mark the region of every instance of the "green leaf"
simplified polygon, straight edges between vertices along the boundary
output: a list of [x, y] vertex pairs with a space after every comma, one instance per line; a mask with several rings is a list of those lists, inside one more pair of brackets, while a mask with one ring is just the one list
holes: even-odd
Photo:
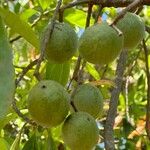
[[4, 23], [3, 24], [3, 20], [0, 16], [0, 119], [1, 119], [5, 118], [6, 114], [7, 114], [10, 106], [12, 102], [14, 96], [15, 86], [15, 79], [14, 81], [15, 73], [13, 63], [12, 49], [11, 49], [7, 36], [7, 34]]
[[[85, 26], [86, 20], [86, 16], [87, 16], [86, 12], [76, 9], [72, 8], [70, 9], [68, 9], [64, 11], [64, 19], [72, 24], [73, 24], [79, 27], [84, 28]], [[91, 17], [90, 24], [94, 24], [94, 19], [92, 18]]]
[[46, 67], [46, 79], [50, 80], [54, 80], [58, 82], [64, 86], [65, 86], [68, 80], [70, 71], [70, 63], [68, 62], [61, 64], [55, 64], [47, 62]]
[[87, 63], [86, 67], [87, 71], [91, 74], [89, 75], [92, 75], [94, 79], [99, 80], [100, 78], [99, 74], [95, 68], [92, 66], [94, 65], [92, 65], [88, 63]]
[[0, 149], [3, 150], [10, 150], [10, 147], [6, 140], [4, 138], [0, 138]]
[[20, 16], [11, 12], [8, 10], [4, 9], [0, 7], [0, 14], [2, 18], [3, 18], [5, 22], [14, 32], [19, 34], [23, 37], [36, 48], [39, 49], [39, 38], [38, 40], [37, 36], [32, 29], [28, 24], [29, 23], [27, 23], [20, 19]]
[[48, 150], [57, 150], [56, 147], [55, 142], [52, 136], [51, 131], [49, 128], [47, 131], [48, 132], [48, 136], [45, 143], [45, 149]]
[[22, 150], [39, 150], [38, 145], [36, 133], [34, 133], [28, 141], [27, 141]]
[[44, 10], [49, 7], [52, 1], [50, 0], [38, 0], [39, 3], [43, 10]]
[[19, 144], [20, 146], [21, 133], [21, 131], [14, 141], [10, 148], [10, 150], [19, 150], [20, 148]]
[[16, 118], [17, 114], [15, 113], [11, 113], [9, 114], [5, 117], [2, 119], [0, 119], [0, 131], [8, 122], [9, 124], [9, 121], [15, 118]]

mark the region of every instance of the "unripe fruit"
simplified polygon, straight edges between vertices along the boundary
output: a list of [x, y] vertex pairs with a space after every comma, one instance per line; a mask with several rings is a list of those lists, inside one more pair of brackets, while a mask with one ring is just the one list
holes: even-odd
[[29, 94], [28, 101], [28, 108], [29, 112], [34, 120], [39, 124], [46, 127], [51, 127], [59, 125], [65, 118], [68, 113], [69, 107], [69, 98], [68, 93], [64, 90], [63, 86], [58, 83], [54, 81], [48, 80], [45, 80], [41, 81], [33, 87]]
[[62, 136], [64, 141], [71, 149], [72, 150], [91, 150], [96, 144], [98, 140], [99, 134], [97, 125], [94, 119], [90, 114], [83, 112], [77, 112], [68, 116], [64, 123], [62, 127]]
[[128, 12], [124, 17], [123, 19], [119, 20], [118, 24], [117, 22], [117, 27], [123, 32], [124, 36], [124, 48], [127, 49], [131, 49], [138, 45], [140, 41], [144, 38], [145, 32], [145, 27], [144, 23], [143, 23], [141, 18], [135, 14], [131, 13]]
[[119, 36], [117, 32], [111, 27], [106, 23], [103, 22], [103, 23], [92, 26], [87, 28], [81, 37], [79, 43], [79, 51], [82, 57], [86, 59], [88, 61], [94, 64], [107, 64], [114, 60], [117, 57], [121, 50], [123, 46], [123, 36]]
[[77, 36], [74, 30], [68, 24], [64, 23], [60, 23], [56, 22], [52, 35], [47, 45], [45, 53], [46, 58], [49, 62], [56, 63], [64, 63], [64, 62], [69, 60], [75, 53], [77, 49]]
[[75, 106], [78, 111], [83, 111], [89, 113], [91, 115], [95, 118], [96, 118], [102, 114], [103, 108], [103, 97], [101, 93], [98, 88], [90, 84], [83, 84], [78, 87], [76, 92], [73, 98], [73, 102]]

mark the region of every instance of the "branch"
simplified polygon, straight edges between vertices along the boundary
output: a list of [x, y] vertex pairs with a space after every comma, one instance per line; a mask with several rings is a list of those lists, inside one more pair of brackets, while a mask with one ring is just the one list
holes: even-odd
[[112, 23], [111, 25], [115, 25], [121, 18], [123, 18], [127, 11], [129, 11], [138, 7], [139, 6], [141, 6], [143, 0], [136, 0], [134, 1], [130, 4], [124, 9], [122, 10]]
[[147, 90], [147, 106], [146, 121], [146, 130], [148, 138], [150, 139], [150, 74], [149, 70], [148, 55], [148, 50], [144, 39], [143, 42], [143, 47], [145, 55], [145, 62], [146, 68], [147, 82], [148, 89]]
[[[75, 68], [72, 79], [71, 80], [67, 89], [69, 89], [69, 87], [71, 83], [76, 76], [77, 80], [77, 85], [73, 91], [71, 95], [71, 98], [70, 103], [73, 108], [75, 112], [77, 112], [77, 108], [75, 106], [73, 102], [73, 99], [77, 89], [80, 84], [82, 79], [80, 78], [82, 78], [83, 70], [86, 64], [86, 63], [85, 59], [82, 65], [82, 68], [80, 69], [81, 60], [82, 60], [81, 56], [79, 55]], [[91, 17], [93, 4], [89, 3], [88, 6], [88, 11], [87, 15], [85, 28], [87, 28], [90, 24], [90, 19]]]
[[[76, 1], [68, 4], [61, 7], [60, 9], [63, 10], [76, 6], [76, 5], [87, 4], [90, 2], [91, 2], [95, 5], [101, 5], [103, 7], [117, 7], [115, 8], [120, 7], [125, 7], [134, 2], [136, 0], [82, 0], [80, 1]], [[140, 5], [139, 3], [138, 6], [143, 5], [150, 5], [150, 0], [142, 0]]]
[[123, 80], [123, 76], [125, 68], [126, 61], [127, 57], [127, 50], [122, 50], [122, 51], [119, 58], [116, 71], [116, 78], [114, 82], [116, 85], [115, 89], [114, 87], [111, 93], [111, 97], [110, 101], [109, 108], [106, 120], [106, 123], [104, 129], [104, 134], [105, 140], [104, 138], [105, 146], [106, 150], [114, 150], [115, 148], [114, 144], [113, 129], [115, 117], [116, 117], [117, 109], [118, 102], [119, 96], [120, 93]]
[[17, 78], [15, 82], [16, 86], [17, 87], [19, 83], [23, 78], [28, 71], [33, 68], [34, 65], [35, 67], [36, 63], [37, 65], [38, 59], [35, 60], [28, 65], [28, 66], [24, 68], [19, 76], [18, 80]]
[[16, 103], [16, 99], [14, 99], [12, 103], [12, 106], [15, 111], [18, 115], [20, 117], [26, 122], [32, 125], [36, 125], [36, 123], [32, 120], [27, 117], [23, 114], [21, 112], [18, 108]]
[[41, 80], [41, 78], [39, 74], [39, 71], [42, 60], [43, 62], [46, 47], [48, 42], [52, 35], [54, 29], [55, 23], [55, 22], [57, 15], [59, 12], [60, 7], [62, 3], [62, 0], [59, 0], [57, 3], [57, 5], [53, 16], [52, 19], [49, 20], [49, 23], [45, 31], [41, 41], [41, 49], [40, 47], [41, 52], [40, 57], [39, 57], [37, 65], [35, 71], [34, 75], [36, 76], [38, 80]]

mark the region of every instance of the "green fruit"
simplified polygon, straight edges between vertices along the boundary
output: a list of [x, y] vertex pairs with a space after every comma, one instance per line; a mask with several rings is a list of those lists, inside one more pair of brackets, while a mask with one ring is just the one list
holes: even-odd
[[128, 12], [124, 17], [124, 18], [120, 20], [117, 24], [117, 27], [123, 32], [124, 36], [124, 48], [127, 49], [131, 49], [138, 45], [140, 41], [144, 38], [145, 32], [145, 27], [144, 23], [143, 23], [141, 18], [135, 14], [131, 13]]
[[48, 61], [54, 63], [64, 63], [64, 62], [69, 60], [75, 53], [77, 49], [77, 36], [75, 32], [69, 25], [64, 23], [60, 23], [56, 22], [52, 35], [48, 43], [46, 48], [45, 55]]
[[101, 113], [102, 115], [103, 107], [103, 97], [101, 93], [98, 88], [90, 84], [83, 84], [78, 87], [76, 92], [73, 98], [73, 102], [78, 111], [83, 111], [88, 113], [94, 117], [95, 118], [97, 118]]
[[28, 108], [29, 112], [34, 120], [39, 124], [43, 126], [50, 127], [56, 126], [60, 124], [65, 118], [68, 113], [69, 106], [68, 101], [69, 103], [69, 98], [68, 93], [64, 90], [63, 86], [56, 82], [51, 80], [45, 80], [41, 81], [33, 87], [29, 94], [28, 101]]
[[107, 64], [112, 61], [117, 57], [121, 50], [123, 46], [123, 36], [119, 36], [117, 32], [105, 22], [106, 23], [97, 24], [93, 26], [87, 28], [81, 37], [79, 43], [79, 51], [82, 57], [86, 59], [88, 61], [94, 64]]
[[62, 136], [64, 141], [71, 149], [72, 150], [91, 150], [96, 144], [98, 140], [99, 134], [98, 128], [96, 123], [94, 119], [90, 114], [83, 112], [77, 112], [68, 116], [64, 123], [62, 127]]

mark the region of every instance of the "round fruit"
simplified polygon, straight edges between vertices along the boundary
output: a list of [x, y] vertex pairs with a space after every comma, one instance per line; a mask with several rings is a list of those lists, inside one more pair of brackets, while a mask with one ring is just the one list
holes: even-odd
[[62, 63], [69, 60], [75, 53], [77, 49], [77, 36], [75, 32], [69, 25], [64, 23], [60, 23], [56, 22], [52, 35], [48, 43], [46, 48], [45, 55], [48, 61], [52, 62], [53, 63]]
[[58, 83], [54, 81], [48, 80], [45, 80], [41, 81], [33, 87], [29, 94], [28, 101], [28, 108], [29, 112], [34, 120], [39, 124], [46, 127], [51, 127], [59, 125], [65, 118], [68, 113], [69, 105], [69, 98], [68, 93], [64, 90], [63, 86]]
[[98, 127], [93, 117], [89, 114], [85, 112], [76, 112], [68, 116], [64, 123], [62, 127], [62, 136], [64, 141], [71, 149], [72, 150], [91, 150], [96, 144], [98, 140], [99, 135], [98, 128]]
[[123, 36], [119, 36], [117, 32], [110, 26], [105, 22], [106, 23], [97, 24], [93, 26], [87, 28], [81, 37], [79, 43], [79, 51], [82, 57], [86, 59], [88, 61], [94, 64], [107, 64], [112, 61], [117, 57], [123, 46]]
[[124, 48], [127, 49], [131, 49], [138, 45], [140, 41], [144, 38], [145, 32], [145, 27], [144, 23], [143, 23], [141, 18], [135, 14], [131, 13], [128, 12], [124, 17], [124, 18], [120, 20], [117, 24], [117, 27], [123, 32], [124, 36]]
[[103, 107], [103, 97], [101, 93], [98, 88], [90, 84], [83, 84], [78, 87], [76, 92], [73, 98], [73, 102], [78, 111], [83, 111], [88, 113], [94, 117], [95, 118], [97, 118], [101, 113], [102, 115]]

